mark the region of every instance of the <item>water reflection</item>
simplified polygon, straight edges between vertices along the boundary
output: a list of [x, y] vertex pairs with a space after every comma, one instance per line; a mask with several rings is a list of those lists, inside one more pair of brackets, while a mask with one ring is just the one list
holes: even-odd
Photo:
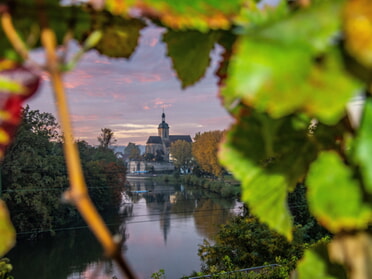
[[[235, 201], [224, 200], [214, 196], [209, 196], [199, 189], [186, 187], [182, 185], [171, 185], [156, 183], [150, 180], [132, 180], [127, 191], [123, 194], [119, 214], [114, 214], [108, 222], [114, 225], [114, 230], [121, 234], [125, 240], [123, 252], [139, 278], [150, 278], [153, 273], [165, 268], [166, 278], [179, 278], [201, 268], [197, 251], [204, 238], [212, 239], [218, 229], [218, 225], [226, 223], [232, 215], [232, 209], [237, 206]], [[37, 274], [37, 278], [69, 279], [86, 278], [120, 278], [118, 271], [110, 261], [105, 261], [102, 256], [102, 249], [88, 230], [71, 231], [71, 232], [44, 242], [28, 243], [23, 243], [9, 256], [15, 268], [15, 278], [29, 278], [31, 274]]]
[[[96, 263], [103, 260], [101, 248], [95, 240], [93, 235], [86, 229], [74, 230], [67, 232], [61, 233], [52, 238], [39, 241], [18, 241], [17, 246], [6, 256], [10, 258], [14, 268], [12, 274], [16, 278], [43, 278], [64, 279], [69, 278], [69, 274], [74, 273], [81, 273], [81, 271], [87, 269], [87, 265]], [[81, 277], [72, 277], [76, 279]]]

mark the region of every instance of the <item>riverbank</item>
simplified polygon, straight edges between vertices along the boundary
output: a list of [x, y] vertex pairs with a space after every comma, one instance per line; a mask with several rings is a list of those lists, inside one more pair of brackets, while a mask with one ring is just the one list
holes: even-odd
[[160, 175], [153, 178], [156, 182], [175, 183], [180, 183], [185, 185], [192, 186], [200, 187], [211, 192], [219, 194], [224, 198], [228, 198], [232, 197], [235, 198], [239, 198], [241, 192], [240, 187], [240, 183], [236, 180], [230, 175], [225, 176], [221, 179], [214, 179], [207, 177], [199, 177], [189, 174], [191, 175], [182, 175], [178, 176], [170, 175]]

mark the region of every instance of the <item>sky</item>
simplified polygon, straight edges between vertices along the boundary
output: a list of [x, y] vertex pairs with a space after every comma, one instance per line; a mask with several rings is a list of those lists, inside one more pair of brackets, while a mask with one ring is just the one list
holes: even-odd
[[[166, 120], [170, 127], [170, 134], [185, 134], [194, 137], [197, 132], [226, 129], [232, 123], [232, 119], [222, 106], [218, 94], [217, 81], [214, 74], [218, 64], [220, 49], [213, 50], [211, 65], [207, 71], [205, 78], [193, 86], [183, 90], [172, 69], [171, 61], [166, 55], [166, 46], [161, 40], [161, 35], [164, 30], [157, 27], [151, 26], [142, 30], [138, 48], [129, 60], [109, 58], [100, 54], [94, 50], [88, 52], [73, 71], [65, 75], [64, 80], [74, 131], [75, 139], [84, 140], [93, 145], [97, 144], [97, 138], [102, 128], [110, 128], [114, 133], [118, 145], [126, 145], [130, 142], [138, 144], [145, 144], [149, 135], [157, 135], [157, 129], [164, 108]], [[38, 94], [27, 102], [31, 109], [51, 113], [57, 117], [53, 95], [48, 74], [42, 73], [43, 82]], [[36, 51], [33, 55], [35, 60], [41, 60], [44, 53]]]
[[[96, 50], [88, 51], [74, 70], [65, 75], [64, 79], [73, 127], [75, 139], [84, 140], [93, 145], [98, 144], [97, 138], [102, 128], [110, 128], [114, 133], [118, 145], [126, 145], [130, 142], [138, 144], [145, 144], [149, 136], [157, 134], [157, 127], [160, 122], [163, 109], [166, 115], [166, 122], [170, 125], [170, 135], [184, 134], [193, 137], [199, 132], [227, 129], [234, 121], [222, 106], [218, 94], [217, 80], [213, 73], [217, 68], [221, 49], [215, 48], [211, 55], [211, 64], [204, 79], [182, 91], [181, 85], [172, 69], [171, 60], [166, 55], [166, 46], [161, 40], [161, 36], [164, 30], [154, 26], [150, 26], [141, 30], [141, 36], [136, 50], [129, 60], [125, 59], [114, 59], [101, 55]], [[48, 74], [42, 74], [43, 82], [38, 94], [27, 102], [31, 109], [51, 113], [58, 118]], [[42, 60], [44, 55], [42, 51], [36, 51], [31, 54], [35, 60]], [[269, 0], [265, 2], [273, 4], [278, 0]], [[72, 50], [77, 50], [76, 46], [72, 46]]]

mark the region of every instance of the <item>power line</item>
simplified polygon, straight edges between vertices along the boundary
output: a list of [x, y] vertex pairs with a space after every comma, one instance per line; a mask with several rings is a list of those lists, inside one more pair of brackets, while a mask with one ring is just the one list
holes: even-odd
[[[41, 233], [52, 232], [52, 231], [56, 232], [72, 230], [86, 229], [89, 228], [86, 224], [81, 226], [72, 226], [60, 228], [44, 229], [37, 229], [32, 231], [18, 232], [17, 231], [17, 235], [36, 234]], [[124, 222], [106, 223], [106, 226], [111, 227], [113, 227], [123, 225], [138, 224], [143, 223], [158, 222], [162, 221], [161, 217], [160, 219], [149, 220], [145, 220], [131, 221]], [[192, 217], [190, 216], [178, 216], [180, 217], [175, 217], [169, 218], [169, 222], [170, 221], [185, 219], [189, 219]], [[199, 216], [197, 216], [202, 218], [205, 217], [217, 216], [220, 214], [204, 214], [206, 215]]]
[[[60, 228], [44, 229], [38, 229], [34, 231], [18, 232], [17, 235], [34, 234], [49, 232], [53, 231], [56, 232], [72, 230], [84, 229], [89, 228], [86, 224], [82, 226], [73, 226]], [[105, 224], [109, 227], [113, 227], [121, 225], [137, 224], [155, 222], [159, 222], [165, 218], [161, 218], [159, 219], [137, 220], [129, 221], [125, 221]], [[170, 215], [180, 214], [195, 213], [200, 213], [200, 212], [204, 213], [220, 211], [227, 210], [231, 210], [234, 208], [228, 207], [229, 208], [213, 209], [197, 210], [187, 211], [183, 211], [169, 212]], [[160, 213], [152, 214], [139, 215], [127, 216], [127, 218], [136, 218], [156, 216], [160, 216], [164, 215], [164, 211]], [[169, 221], [185, 219], [189, 219], [196, 216], [184, 215], [186, 216], [175, 216], [168, 218]], [[198, 215], [199, 218], [218, 216], [221, 214], [217, 213], [215, 214], [208, 214]], [[307, 207], [307, 203], [302, 205], [297, 205], [294, 207]]]

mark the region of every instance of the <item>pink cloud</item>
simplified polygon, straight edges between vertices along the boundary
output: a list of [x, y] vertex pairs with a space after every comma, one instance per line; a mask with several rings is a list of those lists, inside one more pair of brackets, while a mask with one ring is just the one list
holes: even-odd
[[162, 80], [161, 76], [157, 74], [143, 73], [133, 73], [132, 75], [128, 75], [119, 77], [115, 79], [117, 83], [118, 82], [121, 83], [125, 83], [129, 84], [135, 82], [155, 82], [160, 81]]
[[153, 47], [158, 43], [159, 39], [157, 38], [152, 38], [152, 39], [149, 44], [152, 48]]
[[175, 101], [172, 99], [168, 99], [165, 101], [161, 99], [157, 98], [151, 102], [153, 102], [153, 103], [152, 107], [155, 108], [160, 108], [158, 107], [163, 108], [163, 107], [165, 108], [169, 108], [173, 106], [173, 104], [171, 104]]
[[50, 76], [49, 73], [45, 72], [42, 72], [41, 74], [41, 78], [45, 81], [49, 81], [50, 80]]
[[94, 63], [101, 64], [111, 65], [111, 63], [109, 61], [105, 60], [96, 59], [94, 62]]
[[65, 81], [64, 84], [65, 88], [72, 89], [77, 87], [83, 84], [82, 82], [76, 81], [71, 81], [69, 82]]
[[67, 75], [67, 77], [64, 82], [65, 87], [70, 89], [78, 87], [82, 85], [87, 85], [89, 82], [93, 77], [92, 75], [83, 70], [75, 70], [69, 75]]
[[98, 115], [93, 114], [89, 115], [81, 115], [73, 114], [72, 116], [71, 114], [72, 121], [91, 121], [96, 120], [98, 119]]
[[140, 75], [136, 77], [138, 81], [143, 82], [152, 82], [159, 81], [161, 80], [161, 76], [156, 74], [149, 74], [145, 75]]
[[113, 93], [110, 95], [114, 98], [112, 99], [119, 100], [123, 101], [127, 99], [126, 95], [122, 93]]

